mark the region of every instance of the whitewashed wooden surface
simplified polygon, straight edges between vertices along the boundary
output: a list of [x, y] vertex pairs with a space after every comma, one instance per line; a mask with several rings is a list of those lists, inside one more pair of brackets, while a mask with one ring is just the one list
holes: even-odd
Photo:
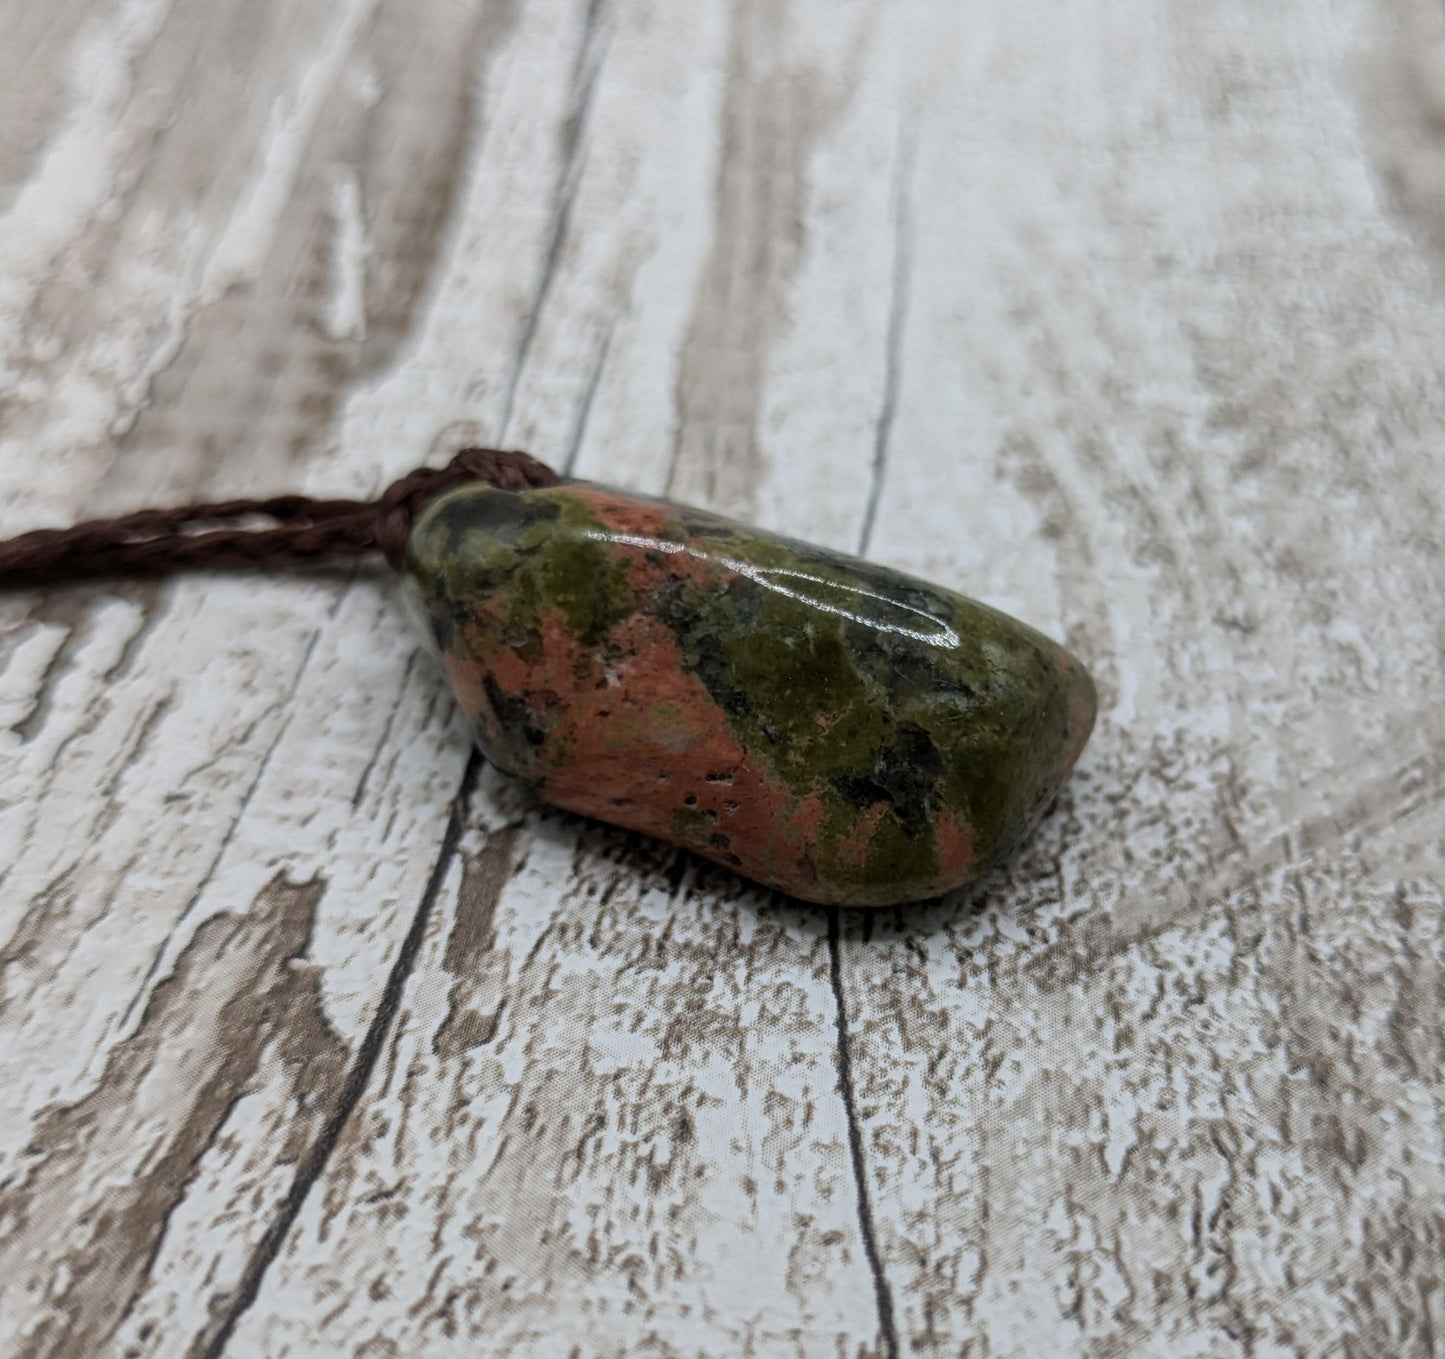
[[0, 0], [0, 532], [207, 494], [361, 493], [469, 438], [520, 446], [581, 474], [701, 503], [934, 577], [1070, 640], [1100, 680], [1101, 725], [1058, 809], [1009, 867], [954, 901], [871, 916], [794, 907], [657, 846], [530, 806], [469, 757], [467, 737], [385, 580], [366, 570], [313, 579], [194, 579], [0, 596], [0, 1351], [8, 1355], [1152, 1356], [1421, 1355], [1445, 1352], [1445, 900], [1445, 547], [1445, 19], [1428, 0], [427, 0]]

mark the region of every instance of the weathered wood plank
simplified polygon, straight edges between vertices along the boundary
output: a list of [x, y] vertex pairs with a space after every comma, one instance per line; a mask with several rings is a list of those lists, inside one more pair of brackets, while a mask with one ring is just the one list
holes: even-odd
[[[836, 1068], [836, 1008], [826, 922], [820, 911], [774, 908], [730, 879], [575, 822], [506, 813], [485, 789], [459, 871], [449, 883], [375, 1084], [235, 1334], [240, 1350], [286, 1351], [324, 1328], [346, 1347], [416, 1351], [449, 1344], [621, 1354], [647, 1344], [664, 1352], [852, 1352], [877, 1345], [877, 1310]], [[785, 503], [795, 469], [812, 493], [790, 517], [821, 536], [858, 533], [883, 377], [890, 255], [888, 161], [896, 142], [896, 110], [886, 88], [844, 128], [815, 125], [817, 96], [831, 85], [839, 105], [867, 23], [863, 7], [796, 33], [780, 9], [746, 6], [715, 19], [720, 71], [706, 74], [717, 118], [711, 174], [696, 176], [697, 134], [659, 145], [652, 128], [674, 120], [668, 104], [697, 97], [684, 86], [659, 109], [638, 105], [684, 37], [698, 46], [695, 11], [657, 33], [658, 18], [613, 11], [586, 129], [587, 165], [566, 208], [568, 224], [512, 408], [543, 439], [549, 406], [652, 423], [631, 440], [587, 434], [577, 468], [657, 491], [728, 468], [706, 497], [742, 515]], [[574, 309], [589, 317], [616, 267], [595, 242], [611, 235], [659, 269], [647, 222], [680, 176], [715, 206], [712, 234], [697, 230], [691, 306], [662, 312], [676, 368], [658, 398], [634, 399], [655, 341], [646, 311], [607, 322], [606, 366], [594, 390], [557, 402], [558, 380], [588, 375], [587, 352], [565, 321]], [[788, 315], [805, 263], [787, 239], [811, 201], [832, 199], [839, 233], [869, 240], [872, 276], [825, 265], [807, 280], [811, 303]], [[848, 319], [861, 394], [827, 416], [848, 428], [853, 475], [820, 479], [813, 408], [827, 403], [832, 382], [823, 360]], [[761, 374], [773, 360], [817, 385], [817, 399], [768, 411]], [[871, 137], [885, 173], [857, 182], [834, 139]], [[655, 165], [648, 181], [628, 184], [614, 168], [647, 151]], [[465, 306], [467, 260], [440, 290]], [[630, 413], [618, 408], [612, 373], [630, 376]], [[804, 168], [833, 151], [833, 173], [807, 177]], [[765, 459], [768, 444], [798, 448], [797, 458]], [[807, 119], [793, 121], [802, 81]]]
[[[13, 716], [3, 791], [6, 1109], [0, 1135], [7, 1268], [1, 1307], [7, 1339], [35, 1352], [96, 1352], [161, 1278], [170, 1312], [141, 1339], [172, 1351], [215, 1328], [305, 1157], [338, 1107], [386, 974], [420, 901], [464, 762], [465, 739], [433, 673], [419, 661], [387, 589], [365, 579], [348, 582], [202, 582], [7, 602], [6, 704]], [[431, 271], [454, 166], [428, 169], [431, 154], [473, 131], [466, 104], [497, 26], [485, 9], [456, 9], [454, 31], [426, 31], [457, 62], [449, 86], [426, 49], [397, 42], [398, 6], [184, 7], [95, 7], [78, 36], [47, 30], [49, 79], [68, 78], [74, 102], [30, 161], [5, 215], [5, 312], [7, 525], [207, 490], [271, 487], [303, 455], [321, 484], [376, 485], [426, 448], [326, 449], [325, 393], [366, 368], [368, 342], [393, 346]], [[348, 200], [327, 184], [361, 185], [387, 257], [343, 259]], [[369, 304], [369, 334], [315, 339], [357, 290]], [[275, 411], [264, 455], [247, 437], [246, 411]], [[390, 72], [408, 97], [381, 110], [375, 68]], [[384, 168], [370, 184], [365, 154], [338, 161], [370, 134]], [[246, 347], [255, 334], [269, 335], [279, 366]], [[326, 285], [294, 289], [302, 264]], [[168, 1250], [184, 1260], [172, 1286]], [[428, 93], [447, 117], [426, 117]]]
[[[160, 596], [163, 603], [188, 591], [195, 597], [194, 613], [226, 629], [239, 622], [245, 636], [280, 631], [291, 639], [291, 679], [276, 695], [273, 727], [224, 787], [236, 800], [229, 819], [207, 816], [221, 843], [210, 860], [198, 855], [200, 878], [178, 910], [182, 928], [148, 939], [132, 908], [115, 924], [133, 931], [137, 961], [151, 959], [119, 1022], [113, 1011], [129, 998], [92, 966], [67, 995], [82, 993], [100, 1035], [86, 1070], [76, 1074], [74, 1099], [53, 1089], [59, 1033], [16, 1014], [17, 1023], [45, 1050], [25, 1054], [43, 1081], [32, 1120], [17, 1120], [16, 1142], [38, 1125], [65, 1142], [65, 1154], [47, 1155], [9, 1182], [16, 1217], [25, 1219], [15, 1241], [18, 1289], [33, 1300], [28, 1313], [14, 1312], [35, 1347], [61, 1349], [73, 1343], [170, 1348], [224, 1334], [230, 1318], [269, 1259], [272, 1230], [328, 1143], [327, 1116], [345, 1100], [345, 1070], [357, 1071], [359, 1046], [378, 993], [342, 993], [355, 1004], [339, 1021], [327, 1011], [331, 985], [344, 983], [347, 963], [370, 954], [370, 978], [376, 983], [396, 946], [406, 918], [380, 911], [369, 887], [343, 896], [336, 907], [375, 914], [368, 927], [340, 921], [333, 937], [329, 870], [307, 853], [307, 844], [324, 845], [346, 856], [334, 824], [294, 838], [277, 825], [300, 800], [313, 820], [330, 821], [326, 808], [345, 805], [359, 834], [377, 836], [377, 814], [361, 799], [361, 788], [373, 788], [372, 774], [418, 744], [401, 724], [389, 731], [381, 712], [372, 713], [381, 745], [355, 744], [356, 768], [339, 772], [325, 753], [330, 743], [353, 735], [317, 720], [326, 703], [326, 686], [339, 682], [335, 665], [315, 662], [321, 648], [376, 647], [369, 621], [339, 615], [335, 587], [311, 587], [309, 632], [302, 607], [282, 623], [276, 605], [291, 584], [269, 587], [260, 618], [234, 611], [233, 597], [253, 594], [250, 587], [187, 583]], [[512, 408], [534, 428], [551, 417], [552, 440], [584, 452], [585, 417], [596, 395], [599, 418], [617, 423], [652, 415], [636, 446], [661, 452], [666, 467], [672, 381], [660, 364], [649, 375], [657, 395], [636, 389], [649, 378], [648, 355], [680, 348], [673, 327], [686, 319], [686, 291], [675, 306], [661, 289], [661, 307], [647, 295], [634, 304], [624, 289], [633, 273], [684, 274], [706, 247], [703, 231], [661, 232], [655, 222], [689, 210], [681, 186], [703, 204], [710, 187], [707, 159], [697, 157], [697, 143], [708, 136], [707, 81], [674, 83], [662, 113], [678, 130], [644, 194], [616, 172], [628, 159], [616, 154], [590, 182], [601, 185], [589, 219], [612, 229], [594, 235], [608, 247], [599, 257], [587, 249], [588, 235], [572, 254], [587, 266], [574, 282], [560, 328], [544, 305], [551, 291], [565, 287], [569, 257], [562, 252], [558, 225], [572, 211], [587, 141], [580, 135], [601, 43], [611, 41], [592, 15], [578, 11], [574, 42], [542, 13], [507, 35], [499, 70], [523, 74], [498, 77], [494, 108], [480, 122], [488, 136], [472, 175], [471, 196], [460, 211], [443, 290], [438, 292], [406, 363], [380, 384], [357, 393], [341, 420], [345, 456], [320, 449], [312, 458], [311, 484], [376, 483], [365, 469], [400, 470], [408, 446], [429, 446], [460, 433], [503, 434]], [[757, 947], [757, 966], [776, 978], [777, 1007], [792, 1007], [813, 1036], [801, 1042], [763, 1026], [761, 1047], [749, 1059], [766, 1072], [780, 1072], [756, 1086], [757, 1120], [776, 1130], [736, 1149], [744, 1174], [722, 1176], [723, 1202], [711, 1212], [720, 1220], [739, 1219], [739, 1245], [705, 1239], [700, 1259], [717, 1273], [731, 1256], [745, 1259], [758, 1279], [775, 1278], [779, 1286], [765, 1307], [742, 1293], [711, 1305], [720, 1336], [740, 1336], [757, 1327], [766, 1335], [801, 1334], [809, 1320], [809, 1280], [829, 1280], [838, 1299], [832, 1324], [841, 1338], [871, 1328], [871, 1300], [865, 1273], [851, 1289], [846, 1279], [861, 1266], [851, 1198], [851, 1166], [840, 1152], [847, 1135], [839, 1123], [832, 1050], [834, 1028], [826, 965], [819, 976], [819, 935], [793, 928], [791, 952], [780, 962], [772, 945]], [[225, 372], [228, 327], [209, 315], [218, 304], [202, 296], [198, 302], [213, 328], [190, 331], [180, 351], [186, 360], [148, 388], [151, 394], [97, 496], [117, 500], [175, 468], [181, 488], [238, 484], [225, 464], [212, 470], [204, 454], [234, 429], [239, 403], [218, 400], [214, 383], [195, 376], [209, 364]], [[252, 272], [222, 297], [254, 325], [275, 327], [281, 293], [267, 293], [266, 278], [285, 276], [288, 262], [272, 258], [296, 237], [291, 220], [316, 213], [305, 173], [296, 169], [267, 250], [246, 261]], [[658, 161], [647, 110], [628, 109], [627, 100], [647, 82], [676, 40], [676, 33], [650, 37], [644, 23], [631, 46], [619, 40], [615, 64], [633, 63], [632, 79], [619, 82], [623, 103], [613, 116], [634, 140], [645, 130]], [[72, 954], [66, 929], [88, 940], [101, 938], [94, 924], [65, 902], [63, 926], [28, 909], [23, 918], [60, 957], [41, 977], [29, 1014], [41, 1013]], [[193, 1100], [175, 1099], [176, 1086], [161, 1082], [166, 1096], [142, 1108], [130, 1093], [138, 1072], [179, 1069], [181, 1090], [189, 1089], [187, 1060], [216, 1064], [217, 1074]], [[529, 348], [572, 344], [577, 317], [593, 318], [586, 364], [563, 364], [558, 356], [541, 370], [552, 392], [522, 385]], [[763, 1229], [751, 1227], [732, 1201], [745, 1205], [766, 1171], [796, 1181], [781, 1237], [767, 1229], [778, 1213], [776, 1182], [760, 1208]], [[404, 835], [422, 817], [432, 817], [431, 852], [441, 831], [440, 804], [390, 780], [374, 786], [410, 799], [408, 820], [388, 816], [389, 828]], [[88, 1195], [102, 1199], [110, 1212], [90, 1244], [72, 1239], [56, 1206], [67, 1202], [83, 1213]], [[639, 356], [623, 370], [632, 389], [626, 404], [608, 404], [608, 388], [600, 382], [601, 360], [613, 342]], [[306, 971], [316, 1006], [308, 1012], [276, 1002], [277, 988], [297, 964]], [[555, 377], [584, 374], [588, 385], [576, 390], [563, 427], [556, 423]], [[315, 343], [309, 331], [330, 314], [316, 297], [290, 322], [304, 331], [287, 348]], [[149, 1165], [150, 1179], [140, 1175], [135, 1202], [105, 1197], [103, 1184]], [[341, 63], [323, 39], [349, 20], [343, 11], [323, 30], [319, 53], [298, 79], [314, 82], [317, 65]], [[498, 412], [491, 428], [447, 426], [447, 408]], [[95, 1252], [121, 1239], [131, 1243], [118, 1273], [94, 1268]], [[253, 669], [287, 653], [284, 640], [272, 636], [269, 657], [251, 657], [242, 688], [267, 689]], [[217, 1062], [218, 1051], [206, 1044], [239, 1028], [246, 1040], [233, 1058]], [[268, 1017], [283, 1012], [257, 1035], [236, 1008], [250, 1000]], [[664, 990], [680, 1004], [692, 1004], [697, 986], [687, 973]], [[409, 664], [399, 668], [434, 702], [436, 678]], [[638, 203], [630, 233], [615, 229], [615, 214], [630, 195]], [[315, 132], [300, 125], [289, 130], [307, 151], [292, 158], [304, 169]], [[269, 871], [249, 900], [238, 891], [246, 870]], [[179, 795], [137, 773], [163, 806], [175, 806]], [[384, 682], [365, 674], [355, 678], [361, 696], [387, 692]], [[590, 991], [569, 998], [572, 1012], [586, 1016], [596, 1007]], [[285, 407], [287, 380], [283, 370], [267, 400], [272, 408]], [[29, 649], [44, 653], [54, 630], [41, 630], [38, 640], [21, 624]], [[81, 873], [96, 892], [125, 896], [96, 873]], [[174, 749], [159, 718], [151, 737], [158, 751]], [[212, 432], [186, 450], [184, 430], [190, 423]], [[218, 232], [220, 240], [252, 244], [255, 222], [242, 233]], [[518, 241], [533, 253], [535, 273], [518, 267]], [[254, 211], [255, 189], [238, 195], [237, 215]], [[752, 1009], [762, 982], [741, 991], [736, 1003]], [[73, 705], [77, 722], [95, 705], [93, 693]], [[147, 647], [167, 636], [164, 617], [147, 635]], [[374, 868], [368, 857], [349, 854], [352, 872]], [[214, 692], [194, 695], [207, 711], [219, 709]], [[117, 843], [138, 838], [133, 824], [116, 831]], [[600, 1293], [606, 1311], [607, 1284], [624, 1276], [605, 1272]], [[731, 1105], [718, 1101], [724, 1127], [735, 1119]], [[296, 1072], [286, 1053], [312, 1055]], [[705, 1147], [715, 1144], [714, 1128], [704, 1127], [699, 1139]], [[437, 754], [436, 738], [421, 744], [423, 757]], [[676, 1247], [686, 1255], [698, 1250], [684, 1235]], [[175, 632], [195, 645], [194, 623]], [[238, 485], [253, 485], [255, 457]], [[745, 939], [738, 957], [751, 960], [755, 947]], [[87, 672], [95, 690], [101, 674], [99, 661]], [[97, 1106], [115, 1113], [97, 1124], [92, 1112]], [[362, 583], [340, 599], [360, 597], [370, 588]], [[279, 910], [294, 924], [282, 929], [272, 917]], [[316, 94], [316, 121], [326, 109], [324, 94]], [[379, 657], [383, 670], [397, 652], [392, 646]], [[618, 1169], [604, 1159], [595, 1180]], [[799, 964], [814, 980], [800, 989]], [[678, 1119], [688, 1119], [687, 1100], [680, 1096]], [[609, 462], [627, 478], [630, 469], [613, 457]], [[478, 318], [492, 318], [489, 342]], [[691, 1306], [678, 1303], [674, 1315], [685, 1319]], [[714, 28], [721, 39], [727, 30], [721, 14]], [[640, 463], [632, 480], [643, 481], [647, 465]], [[92, 772], [93, 760], [76, 773], [82, 780]], [[56, 742], [63, 744], [70, 731], [56, 728]], [[418, 1112], [428, 1119], [443, 1111], [428, 1107]], [[54, 1223], [49, 1233], [36, 1226], [43, 1218]], [[452, 1055], [459, 1060], [469, 1051], [462, 1043]], [[544, 1050], [535, 1081], [546, 1073]], [[422, 896], [412, 872], [412, 898]], [[632, 1101], [644, 1109], [649, 1101], [639, 1094]], [[685, 1126], [669, 1116], [665, 1129]], [[523, 1034], [523, 1053], [536, 1036]], [[366, 32], [354, 19], [353, 37]], [[154, 911], [157, 902], [134, 902]], [[614, 1101], [627, 1095], [620, 1083]]]
[[[965, 901], [852, 925], [843, 937], [853, 1068], [880, 1253], [903, 1350], [998, 1353], [1432, 1353], [1438, 1348], [1442, 1052], [1438, 1019], [1419, 999], [1440, 994], [1441, 827], [1438, 486], [1445, 409], [1434, 378], [1445, 342], [1440, 280], [1404, 230], [1371, 166], [1350, 64], [1380, 36], [1370, 7], [1033, 5], [968, 18], [970, 67], [923, 115], [919, 176], [965, 188], [915, 205], [917, 290], [906, 336], [892, 459], [873, 546], [881, 556], [970, 586], [1072, 639], [1101, 678], [1104, 719], [1076, 779], [1028, 853]], [[956, 135], [970, 105], [991, 109], [988, 146]], [[1023, 33], [1068, 32], [1015, 61]]]
[[0, 600], [0, 1079], [0, 1343], [20, 1353], [1095, 1353], [1432, 1353], [1440, 1322], [1442, 815], [1440, 455], [1439, 13], [1421, 3], [876, 5], [740, 0], [701, 4], [104, 3], [0, 6], [0, 289], [0, 531], [187, 494], [273, 489], [364, 491], [465, 437], [509, 441], [591, 476], [674, 494], [940, 578], [1069, 638], [1101, 679], [1101, 730], [1055, 813], [1011, 866], [956, 902], [863, 918], [786, 906], [657, 847], [529, 807], [485, 769], [463, 781], [467, 737], [378, 580], [186, 581]]

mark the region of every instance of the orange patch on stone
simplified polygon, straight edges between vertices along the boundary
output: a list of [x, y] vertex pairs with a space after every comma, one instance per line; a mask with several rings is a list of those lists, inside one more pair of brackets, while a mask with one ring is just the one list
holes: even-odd
[[1060, 784], [1070, 774], [1088, 741], [1096, 720], [1096, 698], [1092, 696], [1092, 683], [1077, 660], [1066, 649], [1055, 646], [1054, 659], [1065, 679], [1068, 692], [1067, 739], [1057, 777]]
[[969, 822], [956, 816], [948, 807], [939, 809], [935, 819], [935, 839], [939, 860], [939, 880], [953, 882], [962, 881], [971, 876], [976, 855], [973, 828]]
[[[751, 761], [704, 684], [686, 671], [672, 632], [658, 620], [638, 613], [620, 622], [609, 635], [607, 660], [600, 651], [579, 645], [559, 612], [542, 617], [540, 655], [531, 663], [504, 645], [488, 646], [486, 629], [468, 633], [470, 660], [448, 659], [448, 673], [470, 712], [487, 729], [492, 718], [481, 680], [488, 669], [505, 692], [520, 698], [548, 729], [538, 764], [527, 772], [538, 780], [538, 792], [559, 806], [670, 841], [682, 840], [699, 854], [798, 896], [818, 892], [812, 852], [824, 811], [817, 797], [798, 798], [786, 785]], [[679, 812], [692, 833], [679, 836], [676, 827]]]

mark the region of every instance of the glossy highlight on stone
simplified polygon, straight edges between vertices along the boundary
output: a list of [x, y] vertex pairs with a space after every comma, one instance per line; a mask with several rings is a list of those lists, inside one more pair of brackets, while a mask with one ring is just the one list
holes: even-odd
[[1093, 726], [1096, 694], [1084, 668], [1064, 649], [1016, 620], [974, 601], [864, 561], [747, 528], [706, 512], [583, 483], [517, 493], [470, 485], [439, 497], [417, 518], [404, 565], [455, 692], [488, 758], [554, 804], [678, 844], [796, 897], [826, 904], [878, 906], [935, 896], [970, 881], [1001, 858], [1032, 828], [1075, 763]]

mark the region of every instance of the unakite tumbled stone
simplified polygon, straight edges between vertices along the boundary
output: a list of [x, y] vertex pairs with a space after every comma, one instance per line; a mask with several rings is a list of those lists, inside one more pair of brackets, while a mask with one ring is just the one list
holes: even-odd
[[449, 680], [489, 759], [557, 805], [676, 843], [796, 897], [827, 904], [882, 905], [935, 896], [971, 880], [1005, 854], [1030, 830], [1072, 768], [1093, 726], [1096, 694], [1086, 670], [1060, 646], [1006, 615], [964, 597], [870, 563], [751, 529], [698, 510], [578, 483], [515, 494], [479, 485], [445, 493], [424, 510], [411, 533], [405, 567], [442, 655]]

